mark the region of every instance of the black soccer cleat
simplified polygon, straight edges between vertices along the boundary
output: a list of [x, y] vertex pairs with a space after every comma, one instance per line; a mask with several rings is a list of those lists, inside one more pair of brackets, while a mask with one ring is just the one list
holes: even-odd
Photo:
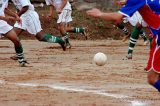
[[65, 50], [66, 52], [66, 46], [65, 42], [58, 43], [61, 45], [61, 46], [64, 52]]
[[24, 59], [20, 59], [18, 60], [20, 67], [26, 67], [26, 64], [30, 64]]

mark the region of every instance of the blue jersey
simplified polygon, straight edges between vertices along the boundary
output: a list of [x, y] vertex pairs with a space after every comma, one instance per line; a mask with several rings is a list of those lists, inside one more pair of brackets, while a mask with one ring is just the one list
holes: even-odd
[[126, 5], [123, 6], [119, 12], [120, 13], [127, 17], [129, 17], [133, 15], [136, 11], [140, 11], [139, 12], [143, 18], [144, 20], [149, 26], [153, 35], [157, 37], [157, 44], [160, 45], [160, 0], [127, 0]]

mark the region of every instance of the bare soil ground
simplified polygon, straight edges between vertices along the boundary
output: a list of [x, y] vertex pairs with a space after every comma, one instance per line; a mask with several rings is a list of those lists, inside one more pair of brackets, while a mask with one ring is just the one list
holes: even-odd
[[[160, 97], [158, 92], [151, 86], [147, 82], [147, 74], [144, 70], [147, 62], [149, 49], [145, 46], [142, 46], [143, 42], [140, 40], [135, 48], [133, 60], [121, 60], [126, 55], [127, 51], [127, 43], [122, 42], [119, 40], [87, 40], [89, 41], [73, 40], [71, 41], [72, 45], [72, 49], [63, 52], [59, 45], [55, 44], [39, 42], [35, 40], [22, 40], [26, 57], [29, 63], [28, 67], [19, 67], [17, 62], [10, 59], [10, 56], [14, 55], [14, 51], [13, 46], [11, 42], [7, 40], [0, 40], [1, 45], [0, 46], [0, 106], [159, 106], [160, 102]], [[96, 66], [92, 60], [95, 53], [102, 52], [106, 54], [108, 58], [107, 63], [103, 66]]]

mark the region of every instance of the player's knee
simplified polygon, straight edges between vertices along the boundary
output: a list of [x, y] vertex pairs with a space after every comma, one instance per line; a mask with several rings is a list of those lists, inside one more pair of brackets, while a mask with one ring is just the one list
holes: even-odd
[[148, 81], [148, 82], [150, 85], [154, 85], [154, 84], [156, 80], [155, 76], [151, 74], [149, 74], [147, 75]]
[[140, 30], [142, 29], [142, 25], [140, 24], [136, 24], [136, 28]]
[[13, 42], [16, 47], [19, 47], [21, 44], [22, 43], [18, 40], [14, 40]]

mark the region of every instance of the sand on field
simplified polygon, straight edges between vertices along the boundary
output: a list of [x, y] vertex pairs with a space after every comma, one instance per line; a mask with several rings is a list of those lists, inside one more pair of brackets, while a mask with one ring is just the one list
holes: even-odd
[[[10, 56], [14, 56], [14, 50], [13, 45], [10, 41], [6, 40], [0, 40], [0, 106], [158, 106], [160, 103], [160, 96], [156, 89], [155, 89], [147, 83], [147, 73], [144, 69], [148, 60], [149, 48], [148, 46], [143, 46], [143, 41], [138, 41], [137, 45], [134, 50], [133, 60], [122, 60], [125, 56], [127, 52], [128, 46], [128, 42], [125, 43], [119, 40], [97, 40], [93, 41], [89, 40], [86, 41], [74, 40], [71, 41], [72, 45], [72, 49], [65, 51], [62, 50], [58, 44], [47, 43], [39, 42], [35, 40], [22, 40], [26, 58], [30, 64], [26, 67], [20, 67], [16, 61], [10, 59]], [[93, 62], [93, 56], [98, 52], [102, 52], [106, 54], [108, 58], [107, 63], [103, 66], [96, 66]]]

